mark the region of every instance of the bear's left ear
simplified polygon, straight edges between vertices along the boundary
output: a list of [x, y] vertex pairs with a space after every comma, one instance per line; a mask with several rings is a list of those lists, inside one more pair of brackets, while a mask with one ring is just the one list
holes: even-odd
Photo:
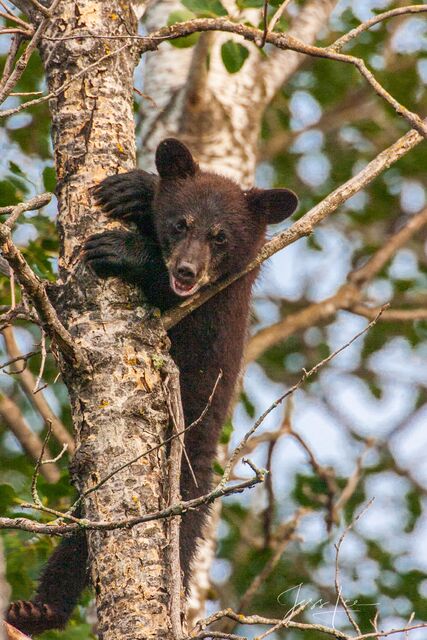
[[270, 189], [266, 190], [254, 188], [245, 193], [250, 210], [259, 215], [265, 216], [267, 224], [275, 224], [280, 222], [294, 213], [298, 205], [298, 198], [295, 193], [287, 189]]
[[174, 138], [167, 138], [161, 142], [157, 148], [155, 161], [158, 172], [161, 178], [166, 179], [171, 179], [184, 178], [192, 176], [196, 173], [198, 167], [194, 160], [190, 151], [182, 142]]

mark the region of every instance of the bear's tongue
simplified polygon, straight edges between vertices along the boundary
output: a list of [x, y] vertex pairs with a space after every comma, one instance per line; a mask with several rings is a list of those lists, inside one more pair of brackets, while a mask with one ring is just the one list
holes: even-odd
[[198, 288], [198, 283], [192, 284], [187, 284], [183, 283], [178, 280], [172, 275], [170, 276], [171, 287], [176, 294], [183, 297], [189, 296], [193, 294]]

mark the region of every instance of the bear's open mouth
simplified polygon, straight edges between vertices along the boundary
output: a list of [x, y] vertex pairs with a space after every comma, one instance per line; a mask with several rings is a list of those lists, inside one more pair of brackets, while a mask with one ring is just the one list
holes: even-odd
[[182, 297], [187, 297], [193, 295], [199, 288], [199, 283], [197, 282], [193, 284], [187, 284], [180, 281], [171, 274], [170, 275], [170, 285], [175, 294]]

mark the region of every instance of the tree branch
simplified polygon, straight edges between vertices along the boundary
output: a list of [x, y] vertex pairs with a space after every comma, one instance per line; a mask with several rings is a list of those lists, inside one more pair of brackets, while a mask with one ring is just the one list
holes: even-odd
[[[345, 284], [340, 287], [336, 294], [320, 302], [311, 304], [302, 310], [288, 315], [280, 321], [261, 330], [249, 340], [246, 350], [245, 359], [247, 363], [257, 359], [263, 353], [277, 343], [284, 340], [296, 332], [332, 318], [341, 309], [346, 309], [370, 319], [374, 318], [378, 310], [361, 304], [361, 299], [363, 295], [362, 286], [374, 278], [383, 267], [403, 245], [422, 228], [427, 224], [427, 208], [411, 218], [406, 225], [384, 243], [377, 252], [370, 257], [366, 264], [350, 273]], [[403, 310], [387, 309], [381, 316], [381, 321], [401, 321], [423, 319], [427, 316], [427, 309], [407, 309]]]
[[337, 40], [331, 45], [328, 48], [338, 52], [350, 41], [359, 36], [359, 34], [369, 29], [373, 26], [392, 17], [403, 15], [427, 12], [427, 4], [422, 4], [420, 5], [412, 5], [403, 7], [399, 7], [379, 14], [370, 19], [367, 20], [362, 23]]
[[32, 301], [39, 315], [43, 327], [65, 357], [77, 363], [83, 361], [83, 357], [74, 340], [59, 320], [55, 310], [48, 297], [44, 283], [31, 269], [22, 254], [12, 241], [11, 229], [20, 214], [24, 211], [40, 207], [41, 198], [47, 199], [45, 194], [14, 207], [9, 219], [4, 223], [0, 223], [0, 235], [1, 251], [4, 258], [13, 270], [20, 284]]
[[14, 529], [26, 531], [38, 534], [44, 534], [58, 536], [66, 535], [83, 529], [87, 531], [113, 531], [119, 529], [127, 529], [146, 522], [182, 515], [186, 512], [202, 505], [210, 504], [219, 498], [241, 492], [264, 481], [264, 474], [251, 463], [246, 461], [256, 473], [248, 479], [232, 485], [224, 486], [220, 483], [209, 493], [194, 499], [178, 503], [153, 513], [111, 521], [91, 521], [87, 519], [79, 519], [78, 523], [64, 524], [45, 524], [33, 521], [26, 518], [0, 518], [0, 529]]
[[[8, 96], [21, 77], [27, 66], [31, 56], [39, 44], [44, 33], [48, 27], [51, 20], [51, 15], [61, 0], [53, 0], [53, 2], [48, 15], [42, 20], [21, 57], [18, 61], [14, 69], [1, 85], [0, 92], [0, 103], [1, 105]], [[28, 9], [30, 3], [24, 2]], [[33, 0], [31, 0], [31, 4], [34, 5]]]
[[17, 363], [29, 355], [24, 356], [21, 354], [15, 339], [12, 327], [6, 327], [3, 331], [3, 335], [7, 352], [10, 358], [9, 363], [5, 363], [2, 368], [9, 364], [17, 375], [28, 398], [31, 403], [41, 416], [46, 424], [51, 423], [52, 427], [52, 432], [56, 439], [61, 444], [67, 444], [68, 450], [71, 454], [74, 452], [75, 447], [73, 438], [59, 418], [55, 415], [42, 392], [34, 393], [36, 379], [28, 368], [17, 367]]
[[289, 228], [277, 234], [268, 242], [264, 245], [257, 257], [241, 272], [218, 283], [206, 290], [202, 291], [172, 310], [163, 315], [163, 322], [166, 329], [172, 327], [207, 300], [236, 280], [260, 265], [275, 253], [303, 237], [310, 235], [314, 228], [318, 224], [356, 193], [363, 188], [423, 140], [422, 136], [415, 130], [411, 130], [392, 145], [379, 154], [358, 173], [331, 193], [323, 200], [304, 215]]
[[[286, 623], [287, 628], [308, 631], [323, 633], [329, 636], [334, 640], [367, 640], [388, 637], [395, 634], [409, 632], [416, 629], [427, 628], [427, 623], [423, 623], [402, 628], [394, 629], [387, 631], [376, 631], [356, 636], [347, 634], [333, 627], [328, 627], [324, 625], [297, 622], [290, 620]], [[256, 615], [245, 615], [235, 612], [231, 609], [224, 609], [213, 614], [198, 623], [194, 629], [195, 633], [183, 640], [194, 640], [198, 638], [215, 637], [211, 631], [203, 632], [206, 627], [225, 617], [230, 618], [239, 624], [276, 626], [283, 625], [284, 620], [274, 619]], [[216, 637], [228, 638], [232, 638], [240, 640], [247, 640], [242, 636], [235, 636], [224, 634]]]
[[359, 268], [349, 275], [349, 281], [354, 284], [361, 285], [373, 279], [402, 246], [403, 246], [420, 230], [427, 224], [427, 207], [419, 213], [413, 216], [398, 232], [391, 236], [375, 254], [367, 261], [365, 265]]
[[[308, 55], [342, 62], [356, 67], [360, 73], [371, 85], [375, 92], [391, 105], [397, 113], [406, 119], [411, 126], [423, 136], [427, 138], [427, 126], [417, 114], [412, 112], [402, 105], [390, 94], [382, 86], [368, 69], [362, 59], [353, 56], [340, 53], [329, 47], [323, 48], [307, 44], [293, 36], [286, 34], [267, 33], [265, 37], [266, 42], [282, 50], [289, 50]], [[208, 19], [200, 18], [163, 28], [145, 38], [141, 38], [140, 53], [151, 50], [154, 43], [184, 37], [196, 32], [217, 31], [222, 31], [239, 35], [251, 42], [261, 42], [264, 35], [263, 31], [241, 24], [237, 24], [225, 19]]]
[[[38, 435], [31, 430], [16, 403], [6, 396], [0, 395], [0, 415], [4, 423], [15, 436], [26, 453], [34, 460], [38, 460], [42, 451], [42, 443]], [[55, 464], [51, 463], [41, 466], [41, 473], [49, 483], [57, 483], [60, 477], [60, 472]], [[48, 449], [45, 454], [50, 457]]]
[[[380, 84], [361, 58], [341, 53], [334, 48], [334, 44], [324, 48], [306, 44], [294, 36], [287, 34], [265, 33], [261, 30], [241, 24], [237, 24], [225, 19], [200, 18], [163, 28], [147, 36], [123, 36], [123, 38], [140, 42], [139, 50], [140, 54], [156, 49], [161, 42], [184, 37], [197, 32], [222, 31], [242, 36], [246, 40], [256, 43], [264, 41], [273, 45], [279, 49], [342, 62], [353, 65], [367, 81], [377, 94], [381, 97], [421, 135], [427, 138], [427, 126], [418, 114], [411, 111], [399, 102]], [[19, 107], [14, 110], [3, 111], [1, 116], [10, 115], [27, 106], [37, 104], [49, 98], [45, 96]], [[81, 37], [98, 38], [96, 34], [71, 35], [72, 38]], [[65, 36], [56, 39], [65, 40], [71, 37]], [[4, 90], [5, 94], [10, 84], [9, 81]], [[5, 98], [0, 95], [0, 103]], [[36, 37], [38, 30], [34, 36], [32, 42]], [[62, 87], [57, 91], [63, 91]], [[423, 10], [427, 11], [424, 5]]]
[[37, 15], [41, 14], [48, 18], [52, 16], [51, 15], [49, 9], [45, 6], [36, 0], [8, 0], [16, 7], [25, 14], [33, 20]]

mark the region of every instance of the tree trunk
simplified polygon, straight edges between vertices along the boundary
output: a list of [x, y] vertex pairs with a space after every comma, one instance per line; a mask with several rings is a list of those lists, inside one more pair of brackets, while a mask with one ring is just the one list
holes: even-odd
[[[60, 317], [86, 356], [86, 366], [63, 361], [62, 372], [70, 395], [77, 447], [72, 466], [74, 481], [80, 492], [85, 492], [122, 464], [164, 440], [169, 422], [163, 386], [163, 376], [172, 367], [167, 352], [168, 340], [154, 314], [142, 305], [137, 292], [116, 281], [99, 282], [81, 263], [81, 244], [90, 233], [99, 232], [106, 221], [91, 199], [90, 188], [107, 175], [133, 168], [135, 160], [133, 109], [133, 77], [135, 57], [128, 40], [106, 38], [136, 33], [136, 22], [128, 1], [62, 0], [48, 31], [41, 50], [50, 92], [70, 83], [51, 103], [53, 141], [57, 174], [58, 224], [60, 239], [60, 278], [54, 300]], [[168, 542], [165, 521], [154, 521], [131, 529], [104, 533], [92, 532], [88, 535], [92, 580], [96, 590], [99, 637], [105, 639], [170, 638], [168, 569], [164, 554]], [[85, 499], [85, 515], [94, 520], [131, 516], [156, 511], [167, 504], [167, 470], [165, 449], [161, 448], [121, 471]], [[88, 33], [105, 35], [101, 38], [88, 37], [77, 40], [74, 36]]]

